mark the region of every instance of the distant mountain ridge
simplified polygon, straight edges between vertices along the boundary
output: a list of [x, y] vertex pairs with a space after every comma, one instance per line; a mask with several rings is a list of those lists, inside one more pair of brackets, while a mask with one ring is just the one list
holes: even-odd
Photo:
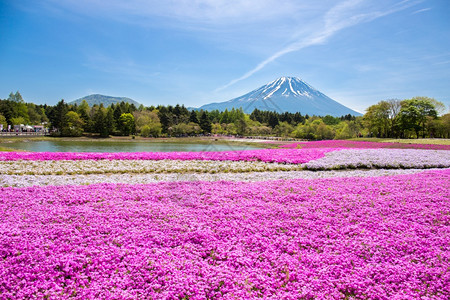
[[140, 104], [138, 102], [132, 99], [125, 97], [117, 97], [109, 96], [98, 94], [93, 94], [78, 99], [73, 101], [69, 102], [69, 104], [75, 104], [79, 105], [84, 99], [91, 106], [96, 105], [94, 104], [100, 105], [102, 102], [105, 107], [122, 102], [127, 102], [130, 104], [134, 104], [137, 108]]
[[262, 110], [275, 111], [279, 113], [288, 112], [294, 113], [299, 112], [303, 115], [313, 115], [322, 116], [329, 115], [337, 117], [350, 114], [356, 116], [361, 116], [362, 114], [347, 107], [330, 98], [298, 78], [294, 77], [281, 77], [267, 84], [244, 95], [224, 102], [206, 104], [197, 109], [210, 110], [217, 110], [222, 111], [234, 108], [238, 109], [242, 107], [245, 113], [251, 113], [255, 108]]

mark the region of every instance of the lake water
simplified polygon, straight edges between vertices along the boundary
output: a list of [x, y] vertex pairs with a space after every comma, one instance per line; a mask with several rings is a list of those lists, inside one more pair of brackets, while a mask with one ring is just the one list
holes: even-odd
[[10, 148], [36, 152], [173, 152], [177, 151], [182, 152], [197, 151], [230, 151], [243, 150], [260, 149], [263, 148], [256, 145], [238, 145], [231, 142], [228, 144], [216, 144], [212, 142], [203, 144], [187, 143], [153, 142], [120, 141], [118, 142], [106, 141], [58, 141], [36, 141], [22, 142], [24, 141], [0, 144], [2, 146]]

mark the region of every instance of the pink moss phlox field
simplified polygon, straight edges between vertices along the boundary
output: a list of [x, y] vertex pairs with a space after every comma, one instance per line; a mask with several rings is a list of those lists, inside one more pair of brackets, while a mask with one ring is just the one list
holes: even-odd
[[299, 148], [303, 149], [320, 148], [366, 148], [370, 149], [375, 148], [389, 148], [412, 149], [420, 149], [443, 150], [450, 150], [450, 145], [419, 144], [415, 144], [413, 143], [409, 144], [403, 143], [381, 142], [358, 141], [342, 140], [325, 140], [323, 141], [315, 141], [301, 142], [289, 144], [280, 146], [280, 147], [285, 148]]
[[136, 152], [132, 153], [124, 152], [109, 153], [91, 152], [10, 152], [0, 152], [0, 161], [28, 160], [126, 160], [162, 160], [166, 159], [173, 160], [215, 160], [222, 161], [226, 160], [235, 161], [256, 161], [286, 163], [293, 163], [297, 164], [324, 157], [325, 153], [337, 150], [339, 149], [263, 149], [259, 150], [230, 151], [216, 152]]
[[417, 174], [385, 177], [357, 178], [305, 179], [247, 183], [241, 182], [176, 182], [142, 185], [104, 184], [85, 186], [10, 188], [0, 188], [0, 299], [42, 298], [57, 299], [72, 297], [78, 299], [250, 299], [259, 297], [265, 299], [350, 299], [449, 299], [450, 260], [450, 169]]

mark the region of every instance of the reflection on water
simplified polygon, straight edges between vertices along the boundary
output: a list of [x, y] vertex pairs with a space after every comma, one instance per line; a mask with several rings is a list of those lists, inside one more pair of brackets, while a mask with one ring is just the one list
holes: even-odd
[[86, 141], [35, 141], [25, 142], [21, 141], [4, 144], [3, 145], [10, 148], [36, 152], [173, 152], [177, 151], [181, 152], [196, 151], [227, 151], [244, 150], [257, 149], [262, 148], [255, 145], [237, 145], [232, 143], [228, 144], [216, 144], [212, 143], [208, 144], [181, 143], [145, 142], [136, 142], [132, 141], [128, 142], [120, 141], [122, 142]]

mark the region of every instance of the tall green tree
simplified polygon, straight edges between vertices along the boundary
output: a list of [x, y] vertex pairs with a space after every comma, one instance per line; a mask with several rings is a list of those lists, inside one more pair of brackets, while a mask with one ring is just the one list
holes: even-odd
[[268, 125], [274, 129], [279, 123], [279, 119], [277, 113], [273, 112], [269, 115]]
[[83, 130], [86, 132], [92, 132], [93, 126], [94, 128], [93, 122], [91, 116], [90, 118], [91, 109], [89, 105], [86, 100], [83, 99], [79, 106], [77, 108], [77, 112], [83, 120], [84, 124], [83, 126]]
[[[401, 107], [401, 101], [397, 99], [390, 99], [381, 101], [374, 105], [373, 105], [366, 109], [366, 113], [363, 117], [363, 121], [369, 132], [376, 136], [381, 137], [398, 137], [399, 133], [398, 123], [399, 123], [398, 117]], [[342, 119], [347, 121], [347, 118]]]
[[14, 113], [13, 106], [12, 102], [8, 100], [0, 100], [0, 112], [6, 119], [9, 125], [10, 124], [11, 126], [11, 121], [9, 120], [14, 117]]
[[277, 136], [283, 137], [287, 137], [291, 135], [291, 134], [295, 129], [294, 127], [287, 122], [280, 122], [278, 125], [277, 124], [273, 130], [273, 131], [276, 135]]
[[206, 133], [211, 133], [212, 128], [212, 124], [210, 120], [206, 111], [203, 111], [201, 114], [199, 123], [201, 130], [202, 128], [203, 133], [208, 134]]
[[422, 137], [425, 137], [426, 133], [426, 127], [427, 117], [433, 119], [437, 118], [436, 100], [431, 98], [425, 97], [415, 97], [408, 100], [401, 101], [401, 108], [399, 114], [400, 121], [401, 127], [404, 131], [411, 130], [415, 131], [416, 138], [420, 138], [420, 132], [422, 132]]
[[83, 121], [79, 115], [74, 111], [70, 111], [65, 114], [63, 119], [62, 122], [61, 135], [64, 136], [81, 136], [83, 132]]
[[102, 102], [94, 115], [94, 128], [95, 132], [100, 134], [101, 137], [108, 137], [111, 129], [109, 125], [108, 127], [107, 120], [107, 109], [103, 106]]
[[26, 120], [22, 117], [14, 117], [16, 118], [11, 118], [11, 120], [10, 120], [13, 126], [14, 125], [22, 125], [26, 124]]
[[220, 123], [222, 124], [226, 124], [231, 123], [231, 119], [230, 114], [228, 110], [229, 109], [225, 109], [225, 110], [221, 115]]
[[11, 92], [9, 95], [8, 100], [19, 103], [24, 103], [23, 97], [22, 96], [18, 90], [15, 94]]
[[246, 116], [243, 117], [238, 119], [234, 122], [236, 129], [238, 135], [242, 135], [242, 136], [246, 134], [247, 133], [249, 128], [248, 123], [246, 119], [246, 117], [248, 118], [248, 116]]
[[114, 132], [115, 128], [114, 116], [114, 112], [112, 108], [110, 107], [107, 108], [107, 109], [105, 125], [108, 130], [108, 135], [112, 134]]
[[48, 122], [48, 119], [42, 106], [38, 106], [33, 103], [28, 103], [26, 104], [29, 117], [29, 123], [33, 125], [37, 125], [42, 123], [44, 122]]
[[450, 138], [450, 113], [448, 113], [441, 116], [437, 128], [438, 137], [445, 138]]
[[142, 111], [137, 111], [133, 113], [133, 115], [135, 119], [136, 130], [139, 134], [145, 126], [150, 126], [150, 124], [157, 123], [161, 126], [159, 117], [155, 111], [144, 110]]
[[194, 123], [199, 124], [198, 115], [197, 117], [197, 112], [193, 110], [192, 110], [189, 117], [189, 122], [190, 122]]
[[65, 117], [69, 109], [68, 105], [64, 102], [64, 98], [58, 102], [56, 106], [52, 107], [48, 110], [47, 115], [50, 121], [52, 126], [58, 130], [61, 130], [63, 123]]
[[4, 126], [3, 127], [3, 129], [7, 129], [7, 121], [5, 117], [6, 116], [3, 116], [0, 112], [0, 125]]
[[389, 110], [389, 105], [387, 101], [380, 101], [380, 102], [367, 108], [366, 113], [364, 116], [364, 121], [366, 122], [366, 126], [368, 127], [371, 134], [378, 137], [387, 137], [389, 133], [390, 129]]
[[21, 95], [18, 91], [15, 94], [11, 93], [10, 94], [8, 98], [9, 101], [12, 102], [13, 117], [17, 118], [18, 117], [22, 117], [25, 121], [23, 122], [28, 123], [29, 121], [28, 108]]
[[144, 125], [141, 130], [141, 136], [146, 137], [159, 137], [161, 134], [162, 130], [161, 123], [157, 122], [159, 123], [151, 123], [147, 125]]
[[130, 113], [123, 113], [119, 118], [119, 129], [121, 133], [121, 134], [126, 136], [131, 134], [135, 132], [135, 121], [134, 116]]
[[173, 107], [169, 106], [165, 107], [166, 106], [160, 106], [159, 108], [158, 115], [161, 125], [163, 134], [164, 133], [170, 133], [169, 130], [174, 123], [173, 122]]
[[118, 104], [113, 107], [114, 125], [116, 129], [118, 129], [120, 125], [119, 124], [119, 119], [122, 114], [124, 112], [119, 104]]

